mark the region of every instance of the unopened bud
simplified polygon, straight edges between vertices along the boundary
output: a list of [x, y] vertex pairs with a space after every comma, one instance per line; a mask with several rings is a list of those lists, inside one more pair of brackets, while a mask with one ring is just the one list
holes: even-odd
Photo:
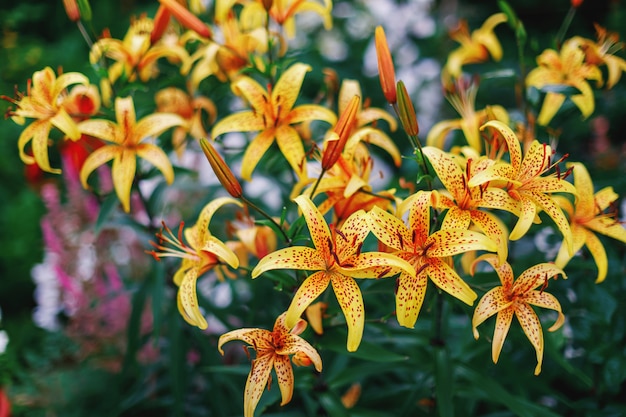
[[573, 8], [577, 8], [582, 4], [584, 0], [571, 0], [571, 4]]
[[242, 187], [226, 163], [209, 141], [203, 137], [200, 141], [202, 149], [219, 181], [228, 193], [235, 198], [241, 198], [243, 194]]
[[159, 0], [160, 3], [167, 8], [170, 13], [186, 28], [194, 31], [204, 38], [211, 38], [212, 34], [210, 28], [195, 15], [182, 5], [175, 0]]
[[160, 40], [168, 26], [170, 19], [171, 14], [167, 8], [162, 3], [158, 9], [155, 16], [153, 29], [150, 35], [150, 40], [151, 44], [154, 44]]
[[339, 158], [352, 131], [356, 118], [360, 103], [360, 97], [355, 95], [348, 104], [341, 114], [331, 134], [333, 137], [328, 140], [323, 153], [322, 162], [322, 170], [328, 170], [333, 166]]
[[385, 98], [390, 104], [394, 104], [397, 100], [395, 82], [395, 71], [391, 55], [383, 28], [381, 26], [377, 26], [375, 30], [375, 44], [378, 62], [378, 66], [380, 82]]
[[419, 134], [419, 128], [414, 107], [403, 81], [398, 81], [397, 86], [397, 93], [399, 117], [404, 130], [409, 135], [415, 137]]
[[69, 19], [73, 22], [75, 22], [79, 21], [81, 16], [80, 14], [80, 10], [76, 1], [77, 0], [63, 0], [63, 4], [67, 15]]
[[82, 20], [86, 22], [91, 22], [92, 18], [92, 10], [88, 0], [77, 0], [77, 2]]

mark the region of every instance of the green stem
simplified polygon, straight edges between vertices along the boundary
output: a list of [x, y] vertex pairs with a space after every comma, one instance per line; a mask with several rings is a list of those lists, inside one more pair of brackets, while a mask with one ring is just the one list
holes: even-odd
[[558, 32], [555, 40], [557, 48], [560, 48], [566, 33], [575, 15], [576, 11], [575, 7], [571, 6], [567, 14], [564, 19], [562, 24]]
[[286, 233], [282, 226], [270, 215], [266, 212], [260, 207], [255, 204], [244, 196], [242, 195], [240, 198], [246, 205], [256, 211], [268, 220], [273, 223], [273, 224], [281, 233], [286, 243], [290, 246], [292, 245], [292, 240]]

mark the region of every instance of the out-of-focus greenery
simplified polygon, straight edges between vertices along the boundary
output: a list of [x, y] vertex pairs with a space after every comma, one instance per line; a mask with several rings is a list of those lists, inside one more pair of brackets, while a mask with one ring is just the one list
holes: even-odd
[[[607, 245], [610, 272], [604, 284], [594, 285], [595, 266], [589, 259], [575, 258], [568, 268], [569, 279], [549, 287], [559, 300], [568, 319], [566, 330], [546, 334], [546, 358], [541, 376], [533, 377], [534, 353], [521, 330], [513, 326], [498, 364], [491, 363], [490, 324], [484, 324], [477, 342], [469, 331], [472, 309], [457, 301], [441, 303], [441, 295], [431, 287], [415, 329], [404, 329], [384, 322], [367, 324], [370, 333], [357, 352], [346, 356], [343, 325], [327, 328], [320, 352], [324, 360], [324, 374], [316, 377], [307, 370], [296, 369], [297, 389], [292, 402], [281, 409], [277, 386], [264, 395], [257, 410], [264, 410], [263, 416], [421, 416], [444, 415], [493, 417], [626, 416], [626, 303], [626, 255], [623, 245]], [[163, 273], [154, 273], [134, 288], [134, 315], [130, 317], [129, 348], [119, 371], [108, 371], [89, 361], [77, 361], [75, 344], [65, 336], [35, 328], [30, 317], [34, 304], [30, 268], [42, 259], [43, 251], [39, 221], [44, 209], [36, 188], [26, 182], [15, 144], [21, 128], [5, 121], [0, 124], [0, 304], [3, 312], [2, 327], [8, 331], [10, 342], [6, 354], [0, 357], [0, 384], [9, 388], [15, 416], [233, 416], [241, 414], [241, 397], [249, 365], [225, 366], [215, 347], [217, 335], [208, 336], [182, 322], [174, 305], [166, 306], [155, 331], [166, 339], [159, 362], [143, 366], [134, 359], [140, 344], [138, 313], [146, 302], [168, 290]], [[48, 65], [89, 74], [88, 48], [58, 2], [40, 0], [0, 5], [2, 44], [0, 51], [0, 93], [12, 97], [15, 84], [21, 92], [32, 73]], [[614, 166], [590, 157], [588, 144], [593, 133], [588, 122], [570, 114], [562, 134], [576, 159], [587, 163], [597, 188], [611, 184], [619, 195], [626, 195], [626, 167], [621, 160]], [[537, 56], [553, 36], [570, 4], [564, 0], [510, 1], [529, 32], [527, 56]], [[586, 0], [570, 30], [593, 38], [593, 21], [625, 35], [626, 8], [618, 2]], [[612, 144], [617, 153], [626, 143], [626, 87], [623, 81], [611, 91], [598, 92], [596, 113], [608, 117]], [[248, 318], [246, 326], [266, 323], [282, 311], [280, 306], [266, 306], [281, 285], [279, 275], [276, 280], [260, 279], [249, 284], [255, 296], [240, 303], [238, 314]], [[121, 38], [133, 13], [156, 10], [156, 2], [92, 2], [99, 29], [108, 26], [113, 34]], [[391, 312], [393, 280], [369, 281], [362, 286], [368, 309]], [[416, 40], [423, 54], [442, 60], [453, 45], [447, 38], [442, 21], [434, 37]], [[498, 8], [496, 2], [476, 1], [461, 1], [458, 10], [475, 27]], [[357, 77], [361, 70], [363, 49], [369, 37], [350, 47], [350, 55], [341, 65], [342, 76]], [[479, 107], [510, 87], [506, 79], [485, 80], [478, 99]], [[493, 66], [494, 72], [516, 61], [514, 40], [504, 25], [498, 31], [505, 46], [505, 59]], [[363, 392], [356, 406], [346, 411], [339, 397], [354, 383], [360, 383]], [[431, 317], [443, 307], [445, 350], [433, 336]], [[520, 242], [515, 253], [517, 273], [536, 261]], [[363, 89], [377, 103], [383, 102], [377, 78], [362, 79]], [[203, 300], [214, 316], [225, 317], [228, 311]], [[440, 119], [456, 116], [449, 106], [443, 103]], [[323, 63], [323, 57], [313, 51], [311, 61], [316, 65]], [[315, 344], [318, 337], [309, 329], [304, 336]], [[475, 285], [494, 278], [478, 274]], [[345, 30], [346, 20], [336, 19], [339, 30]], [[9, 103], [0, 100], [0, 112], [5, 111]], [[450, 383], [434, 385], [446, 377]], [[227, 284], [236, 289], [236, 280]], [[289, 299], [284, 290], [284, 304]]]

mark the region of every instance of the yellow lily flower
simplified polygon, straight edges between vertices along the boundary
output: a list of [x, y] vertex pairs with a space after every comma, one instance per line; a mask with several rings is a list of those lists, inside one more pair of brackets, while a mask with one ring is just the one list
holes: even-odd
[[[495, 61], [499, 61], [502, 57], [502, 48], [499, 41], [494, 32], [495, 27], [501, 23], [506, 22], [508, 17], [503, 13], [497, 13], [487, 18], [481, 28], [474, 30], [470, 35], [466, 20], [461, 21], [457, 29], [450, 34], [450, 37], [462, 45], [450, 53], [442, 73], [442, 77], [445, 81], [448, 77], [457, 78], [461, 75], [463, 65], [468, 64], [485, 62], [491, 56]], [[449, 82], [444, 82], [445, 86]]]
[[136, 121], [135, 109], [132, 97], [116, 98], [115, 105], [117, 123], [109, 120], [95, 119], [83, 121], [77, 126], [81, 133], [99, 138], [110, 143], [97, 149], [86, 159], [80, 173], [80, 179], [83, 187], [88, 188], [87, 181], [90, 174], [97, 168], [113, 159], [112, 177], [116, 193], [126, 212], [130, 212], [130, 193], [136, 170], [136, 157], [142, 158], [150, 162], [162, 172], [168, 184], [172, 183], [174, 176], [173, 168], [168, 157], [161, 148], [153, 144], [143, 142], [146, 138], [160, 135], [164, 131], [172, 127], [184, 125], [185, 121], [179, 115], [168, 113], [155, 113]]
[[[570, 98], [585, 118], [592, 114], [595, 108], [595, 103], [592, 89], [587, 80], [596, 80], [600, 86], [602, 82], [602, 74], [597, 66], [585, 63], [585, 54], [575, 39], [568, 39], [562, 46], [559, 52], [547, 48], [537, 59], [538, 67], [530, 71], [526, 78], [526, 86], [540, 89], [547, 86], [554, 85], [571, 86], [579, 90], [580, 94], [573, 94]], [[567, 98], [564, 94], [553, 91], [547, 91], [537, 121], [542, 126], [548, 125]]]
[[308, 196], [299, 196], [294, 200], [301, 209], [309, 229], [315, 248], [305, 247], [293, 247], [285, 248], [269, 254], [261, 260], [252, 272], [252, 278], [256, 278], [264, 272], [276, 269], [287, 269], [316, 271], [304, 281], [294, 296], [286, 315], [286, 324], [289, 328], [296, 324], [301, 315], [312, 302], [331, 284], [346, 319], [348, 328], [347, 350], [352, 352], [358, 349], [364, 328], [364, 307], [361, 292], [354, 278], [382, 278], [392, 276], [403, 271], [414, 277], [415, 272], [412, 266], [405, 261], [391, 254], [379, 252], [360, 253], [363, 241], [370, 232], [366, 212], [358, 211], [348, 218], [340, 229], [330, 229], [322, 215]]
[[626, 228], [618, 221], [616, 212], [606, 212], [619, 197], [610, 186], [602, 189], [595, 193], [592, 181], [586, 168], [582, 163], [569, 163], [569, 167], [573, 168], [574, 183], [577, 193], [575, 204], [564, 198], [558, 198], [558, 202], [568, 215], [573, 238], [573, 251], [568, 253], [566, 245], [562, 244], [555, 261], [556, 265], [563, 268], [567, 265], [569, 261], [583, 246], [587, 247], [593, 258], [598, 269], [598, 274], [596, 278], [596, 283], [600, 283], [606, 278], [608, 267], [608, 261], [606, 252], [602, 243], [596, 235], [598, 233], [626, 243]]
[[608, 73], [607, 86], [608, 89], [612, 88], [621, 78], [622, 72], [626, 71], [626, 61], [622, 58], [615, 55], [615, 53], [624, 48], [623, 42], [619, 42], [619, 36], [617, 33], [609, 32], [598, 24], [594, 24], [598, 37], [597, 42], [580, 37], [574, 37], [572, 42], [577, 42], [585, 54], [585, 62], [590, 65], [599, 65], [603, 64], [607, 66]]
[[468, 230], [472, 223], [477, 227], [498, 246], [497, 252], [501, 262], [505, 261], [508, 255], [508, 230], [499, 218], [492, 213], [480, 209], [483, 208], [505, 210], [514, 213], [520, 212], [518, 207], [503, 190], [490, 187], [486, 184], [470, 187], [469, 182], [472, 177], [492, 163], [490, 159], [468, 159], [463, 171], [458, 162], [461, 158], [453, 156], [435, 147], [427, 146], [423, 148], [424, 155], [428, 158], [438, 177], [446, 189], [446, 194], [436, 193], [432, 206], [439, 209], [448, 209], [440, 229], [461, 229]]
[[180, 159], [185, 149], [185, 143], [188, 134], [197, 140], [208, 137], [208, 133], [205, 128], [203, 121], [206, 113], [209, 124], [213, 124], [217, 115], [217, 110], [213, 101], [206, 97], [202, 96], [192, 96], [183, 90], [173, 87], [167, 87], [157, 92], [155, 96], [155, 100], [158, 112], [165, 113], [174, 113], [179, 115], [185, 120], [185, 124], [175, 128], [172, 134], [172, 146]]
[[230, 203], [241, 206], [241, 202], [229, 197], [222, 197], [214, 200], [205, 206], [199, 214], [197, 222], [193, 226], [182, 229], [184, 225], [182, 222], [177, 236], [163, 223], [164, 230], [156, 234], [159, 243], [150, 242], [155, 249], [149, 252], [157, 260], [169, 257], [181, 258], [182, 262], [173, 279], [178, 288], [177, 299], [179, 312], [188, 323], [201, 329], [207, 329], [207, 322], [199, 310], [196, 289], [197, 279], [205, 273], [225, 263], [236, 269], [240, 265], [237, 255], [221, 241], [212, 235], [208, 228], [214, 213], [222, 206]]
[[565, 320], [560, 304], [556, 298], [544, 290], [548, 284], [548, 280], [561, 274], [563, 278], [567, 278], [564, 272], [554, 264], [548, 263], [537, 264], [524, 271], [514, 282], [513, 268], [507, 263], [498, 263], [497, 257], [489, 254], [478, 257], [472, 267], [472, 276], [477, 263], [485, 261], [492, 265], [497, 273], [502, 285], [489, 290], [480, 300], [475, 310], [472, 320], [474, 338], [479, 339], [477, 327], [487, 319], [497, 313], [496, 324], [492, 344], [492, 362], [497, 363], [498, 359], [514, 314], [520, 323], [524, 332], [536, 351], [537, 365], [533, 374], [538, 375], [541, 371], [543, 357], [544, 343], [542, 327], [538, 317], [531, 305], [554, 310], [558, 313], [557, 321], [547, 330], [554, 331], [561, 327]]
[[567, 219], [550, 194], [557, 192], [576, 194], [576, 188], [562, 177], [553, 173], [546, 176], [541, 176], [557, 165], [560, 161], [553, 162], [551, 159], [554, 153], [549, 145], [539, 143], [536, 139], [531, 143], [529, 148], [523, 156], [520, 143], [514, 132], [506, 125], [499, 121], [489, 121], [482, 126], [481, 130], [491, 127], [497, 130], [506, 142], [511, 163], [501, 162], [492, 165], [476, 175], [469, 182], [469, 186], [476, 186], [494, 181], [503, 181], [507, 184], [503, 187], [511, 198], [519, 203], [521, 212], [517, 222], [509, 237], [513, 241], [525, 235], [536, 218], [539, 209], [545, 211], [555, 223], [563, 235], [568, 248], [572, 249], [572, 234]]
[[479, 152], [483, 149], [479, 128], [483, 124], [489, 120], [494, 119], [509, 123], [509, 117], [508, 113], [502, 106], [496, 105], [488, 106], [480, 110], [475, 110], [475, 102], [478, 89], [478, 84], [475, 80], [469, 81], [461, 76], [451, 84], [446, 92], [446, 98], [448, 101], [461, 117], [460, 119], [444, 120], [437, 123], [431, 128], [427, 136], [426, 143], [429, 146], [435, 146], [441, 149], [445, 149], [445, 142], [446, 138], [451, 131], [461, 129], [469, 146]]
[[291, 401], [294, 385], [294, 377], [290, 357], [294, 354], [293, 361], [297, 364], [313, 364], [317, 372], [322, 372], [322, 360], [315, 348], [299, 336], [305, 330], [307, 323], [301, 318], [291, 327], [287, 326], [285, 321], [286, 313], [282, 313], [276, 320], [272, 331], [256, 328], [247, 328], [230, 331], [219, 338], [218, 345], [219, 352], [223, 355], [222, 347], [225, 343], [235, 340], [240, 340], [250, 345], [246, 347], [246, 351], [251, 348], [255, 350], [256, 356], [252, 361], [252, 367], [247, 379], [244, 394], [244, 417], [253, 417], [255, 409], [265, 388], [270, 386], [272, 368], [275, 370], [282, 399], [281, 405], [285, 405]]
[[212, 134], [213, 138], [228, 132], [241, 132], [260, 131], [248, 146], [243, 156], [241, 177], [246, 180], [250, 180], [253, 171], [262, 157], [273, 143], [275, 139], [279, 148], [299, 177], [303, 176], [306, 169], [305, 153], [301, 138], [297, 130], [290, 125], [311, 120], [320, 120], [325, 121], [332, 125], [336, 122], [336, 115], [328, 109], [318, 105], [302, 105], [294, 107], [295, 102], [302, 85], [305, 74], [311, 67], [301, 63], [296, 63], [285, 71], [271, 90], [267, 91], [257, 82], [250, 77], [242, 76], [233, 84], [233, 88], [246, 99], [251, 106], [252, 110], [229, 115], [220, 121], [213, 127]]
[[[56, 174], [61, 173], [60, 169], [52, 168], [49, 163], [48, 146], [50, 130], [54, 126], [74, 141], [78, 140], [81, 136], [76, 124], [68, 110], [73, 108], [70, 102], [63, 104], [66, 88], [72, 84], [89, 85], [89, 80], [85, 75], [75, 72], [70, 72], [57, 76], [49, 66], [42, 70], [34, 72], [31, 83], [29, 80], [26, 96], [19, 94], [16, 100], [2, 95], [1, 98], [13, 103], [17, 108], [8, 110], [6, 115], [11, 117], [13, 121], [20, 125], [25, 124], [25, 118], [37, 119], [23, 130], [18, 140], [18, 146], [20, 157], [26, 165], [37, 164], [42, 170]], [[26, 145], [32, 141], [32, 156], [27, 154], [25, 150]]]
[[409, 262], [414, 268], [415, 276], [402, 271], [398, 280], [396, 296], [396, 314], [399, 324], [413, 329], [425, 296], [428, 278], [439, 288], [470, 306], [478, 296], [455, 271], [450, 264], [450, 257], [464, 252], [478, 250], [496, 251], [497, 247], [493, 241], [482, 234], [468, 230], [454, 229], [440, 230], [429, 234], [430, 226], [431, 192], [420, 191], [409, 199], [410, 209], [408, 219], [408, 226], [399, 218], [377, 207], [373, 208], [369, 213], [371, 230], [381, 243], [392, 249], [394, 255]]
[[284, 28], [285, 32], [289, 38], [293, 38], [296, 32], [295, 15], [300, 13], [307, 12], [317, 13], [323, 20], [324, 27], [328, 30], [332, 27], [332, 0], [322, 0], [322, 2], [311, 0], [272, 0], [271, 5], [267, 11], [263, 2], [254, 0], [217, 0], [215, 8], [215, 18], [217, 22], [223, 21], [235, 4], [240, 3], [244, 4], [240, 18], [246, 28], [255, 28], [265, 26], [267, 14], [279, 25]]
[[153, 45], [151, 41], [151, 33], [154, 27], [153, 20], [144, 15], [132, 22], [123, 40], [106, 37], [99, 40], [92, 46], [89, 58], [92, 65], [96, 64], [104, 55], [116, 62], [107, 67], [109, 83], [113, 84], [122, 74], [131, 82], [138, 78], [144, 82], [155, 77], [158, 72], [156, 61], [160, 58], [164, 57], [184, 62], [188, 57], [187, 51], [179, 45], [160, 42]]

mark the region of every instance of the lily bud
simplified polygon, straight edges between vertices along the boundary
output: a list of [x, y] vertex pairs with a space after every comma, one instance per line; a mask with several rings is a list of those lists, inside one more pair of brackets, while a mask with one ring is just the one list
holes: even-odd
[[571, 4], [573, 8], [577, 8], [582, 4], [584, 0], [571, 0]]
[[91, 7], [88, 0], [77, 0], [77, 4], [80, 11], [80, 14], [83, 21], [87, 22], [91, 22], [92, 18], [92, 12]]
[[155, 44], [163, 35], [169, 23], [171, 15], [168, 9], [162, 3], [158, 9], [155, 16], [154, 21], [154, 26], [152, 31], [150, 35], [150, 40], [151, 44]]
[[322, 170], [328, 170], [336, 163], [340, 156], [350, 135], [355, 122], [360, 103], [360, 97], [355, 95], [348, 104], [342, 113], [331, 133], [333, 137], [327, 141], [323, 154], [322, 161]]
[[229, 194], [235, 198], [241, 198], [243, 194], [242, 187], [228, 166], [223, 159], [208, 140], [203, 137], [200, 141], [201, 146], [209, 162], [219, 181]]
[[414, 107], [403, 81], [398, 81], [397, 86], [397, 93], [399, 116], [403, 128], [407, 134], [414, 137], [418, 135], [419, 132], [419, 128]]
[[377, 26], [375, 30], [375, 44], [378, 62], [378, 66], [380, 82], [385, 98], [390, 104], [394, 104], [397, 100], [395, 84], [395, 71], [391, 55], [383, 28], [381, 26]]
[[72, 22], [76, 22], [80, 20], [81, 15], [80, 14], [80, 10], [76, 1], [77, 0], [63, 0], [63, 5], [65, 9], [66, 13], [68, 17]]
[[212, 34], [210, 28], [195, 15], [190, 11], [175, 0], [159, 0], [160, 3], [167, 8], [169, 12], [173, 16], [186, 28], [194, 31], [204, 38], [211, 38]]

